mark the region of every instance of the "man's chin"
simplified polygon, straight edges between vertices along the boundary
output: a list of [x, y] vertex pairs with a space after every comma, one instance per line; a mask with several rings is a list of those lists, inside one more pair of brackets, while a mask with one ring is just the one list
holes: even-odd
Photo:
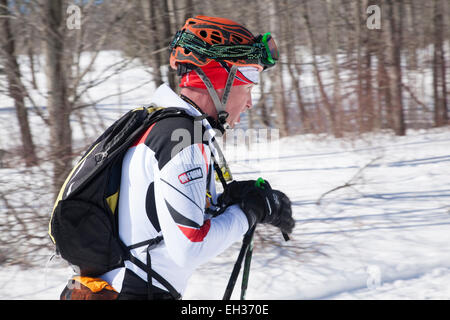
[[234, 121], [230, 123], [229, 122], [229, 127], [232, 129], [234, 129], [237, 123], [238, 125], [239, 123], [239, 121]]

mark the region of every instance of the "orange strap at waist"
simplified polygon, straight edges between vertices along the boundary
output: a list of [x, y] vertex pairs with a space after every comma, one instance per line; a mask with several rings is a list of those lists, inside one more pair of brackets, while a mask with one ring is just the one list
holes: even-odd
[[109, 283], [104, 280], [100, 278], [85, 277], [79, 276], [74, 276], [73, 280], [78, 282], [89, 288], [93, 293], [98, 292], [104, 289], [105, 289], [117, 292], [114, 288], [109, 285]]

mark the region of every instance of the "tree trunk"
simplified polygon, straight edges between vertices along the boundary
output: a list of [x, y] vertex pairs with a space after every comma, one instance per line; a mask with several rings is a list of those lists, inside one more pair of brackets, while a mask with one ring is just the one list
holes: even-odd
[[306, 28], [308, 41], [310, 48], [312, 56], [312, 60], [314, 72], [315, 77], [318, 85], [322, 103], [324, 104], [328, 117], [329, 122], [331, 126], [332, 133], [337, 137], [340, 135], [337, 130], [336, 121], [336, 113], [327, 96], [318, 65], [316, 55], [316, 46], [313, 33], [312, 32], [312, 26], [309, 19], [309, 15], [308, 11], [307, 2], [302, 9], [303, 16]]
[[35, 31], [33, 28], [29, 28], [26, 39], [26, 44], [28, 59], [30, 64], [30, 68], [31, 76], [32, 77], [31, 81], [33, 88], [33, 89], [38, 90], [38, 88], [36, 76], [35, 55], [34, 43]]
[[10, 17], [7, 0], [0, 0], [0, 30], [3, 30], [0, 34], [1, 48], [0, 54], [4, 57], [5, 65], [5, 71], [7, 78], [10, 97], [14, 100], [14, 105], [20, 130], [22, 145], [22, 156], [25, 161], [25, 165], [29, 167], [36, 165], [38, 161], [33, 141], [28, 118], [28, 113], [25, 104], [25, 89], [22, 83], [20, 69], [15, 54], [15, 40], [11, 30]]
[[[391, 118], [392, 110], [392, 102], [390, 90], [390, 80], [386, 68], [386, 62], [385, 53], [384, 47], [378, 45], [377, 52], [376, 50], [377, 64], [377, 109], [375, 121], [375, 127], [380, 129], [385, 127], [384, 119], [387, 123], [387, 127], [393, 128], [392, 117]], [[383, 41], [378, 40], [379, 43]]]
[[[271, 127], [271, 122], [270, 113], [268, 110], [267, 100], [267, 96], [265, 85], [266, 72], [262, 72], [260, 75], [260, 81], [258, 86], [260, 89], [260, 100], [255, 107], [255, 113], [257, 113], [257, 109], [260, 109], [260, 116], [259, 118], [263, 126], [267, 127]], [[255, 10], [253, 13], [257, 30], [261, 29], [261, 25], [260, 14]], [[187, 2], [192, 4], [192, 0], [188, 0]], [[269, 81], [269, 85], [272, 86], [272, 81]]]
[[[160, 49], [167, 48], [169, 45], [171, 40], [175, 33], [173, 32], [172, 19], [171, 11], [169, 5], [169, 0], [161, 0], [160, 3], [160, 10], [159, 15], [163, 18], [161, 24], [162, 30], [160, 30], [161, 35]], [[167, 66], [167, 76], [169, 85], [173, 90], [177, 91], [178, 89], [176, 75], [177, 75], [176, 70], [171, 70], [169, 62], [170, 57], [166, 49], [161, 51], [163, 65]]]
[[283, 73], [280, 65], [276, 73], [276, 78], [277, 78], [275, 86], [275, 101], [277, 113], [277, 120], [278, 126], [280, 130], [280, 137], [284, 137], [289, 135], [288, 123], [287, 104], [285, 93], [285, 87], [283, 77]]
[[446, 83], [445, 58], [443, 40], [443, 28], [444, 28], [442, 15], [443, 7], [441, 0], [433, 0], [433, 7], [434, 11], [433, 20], [434, 29], [433, 40], [434, 44], [433, 63], [433, 82], [434, 104], [434, 126], [442, 126], [448, 124], [448, 112]]
[[400, 136], [405, 135], [406, 131], [404, 117], [402, 90], [402, 80], [401, 57], [402, 31], [401, 31], [403, 12], [403, 0], [386, 0], [389, 27], [387, 28], [388, 44], [389, 57], [388, 62], [388, 72], [390, 79], [390, 92], [392, 99], [392, 117], [393, 127], [395, 134]]
[[157, 51], [159, 50], [160, 36], [157, 26], [158, 25], [157, 18], [157, 13], [156, 8], [157, 4], [156, 0], [146, 0], [146, 3], [143, 3], [143, 6], [145, 13], [146, 20], [148, 21], [149, 31], [149, 46], [150, 56], [149, 60], [153, 70], [152, 76], [155, 83], [156, 87], [160, 86], [163, 82], [163, 79], [161, 71], [161, 67], [162, 63], [161, 58], [161, 54]]
[[365, 66], [364, 75], [364, 92], [365, 116], [364, 114], [365, 122], [365, 127], [364, 125], [365, 131], [369, 132], [373, 130], [375, 125], [375, 117], [373, 96], [372, 83], [372, 40], [368, 36], [365, 51], [365, 63], [364, 68]]
[[361, 10], [362, 6], [361, 1], [356, 1], [352, 3], [354, 7], [355, 27], [355, 39], [354, 39], [356, 50], [356, 66], [357, 88], [357, 101], [358, 105], [357, 110], [357, 120], [359, 133], [365, 132], [365, 108], [363, 86], [362, 58], [363, 43], [362, 34], [362, 27]]
[[[295, 27], [295, 21], [293, 18], [293, 12], [288, 9], [284, 11], [286, 12], [284, 19], [285, 23], [285, 37], [292, 40], [290, 41], [286, 41], [285, 45], [285, 49], [287, 61], [286, 65], [291, 79], [291, 85], [296, 97], [296, 103], [299, 110], [301, 129], [303, 133], [310, 132], [310, 124], [308, 119], [308, 115], [304, 105], [303, 98], [300, 85], [300, 74], [301, 68], [296, 66], [300, 64], [297, 60], [297, 54], [296, 49], [297, 41], [296, 37], [297, 33], [297, 29]], [[283, 0], [283, 5], [287, 8], [289, 4], [288, 4], [287, 0]]]
[[189, 18], [195, 17], [194, 16], [194, 0], [186, 0], [185, 6], [186, 4], [184, 15], [184, 19], [183, 24]]
[[[260, 117], [262, 122], [265, 127], [269, 127], [271, 126], [271, 122], [270, 115], [267, 109], [268, 109], [266, 101], [267, 95], [265, 91], [265, 75], [261, 73], [260, 77], [260, 81], [259, 86], [261, 89], [261, 95], [260, 100], [262, 100], [262, 102], [257, 104], [260, 106], [261, 112], [261, 117]], [[272, 82], [270, 82], [271, 86]]]
[[48, 94], [48, 108], [50, 124], [50, 136], [51, 156], [53, 164], [53, 185], [55, 196], [56, 196], [72, 166], [71, 162], [72, 158], [72, 138], [70, 122], [70, 117], [71, 109], [67, 97], [66, 73], [64, 59], [64, 40], [63, 33], [65, 29], [64, 10], [63, 1], [59, 1], [47, 0], [44, 7], [46, 20], [45, 31], [45, 45], [46, 71]]
[[171, 0], [170, 4], [171, 6], [171, 10], [173, 14], [173, 24], [175, 29], [180, 28], [181, 28], [182, 25], [184, 25], [184, 21], [180, 21], [179, 17], [178, 8], [178, 4], [177, 0]]
[[341, 90], [339, 74], [339, 68], [337, 59], [338, 49], [338, 43], [337, 30], [338, 26], [337, 19], [337, 15], [338, 5], [336, 4], [336, 0], [327, 0], [327, 10], [329, 18], [327, 27], [329, 36], [330, 50], [331, 61], [333, 70], [333, 99], [335, 118], [335, 137], [342, 137], [342, 114], [343, 110], [342, 109]]
[[416, 11], [414, 7], [414, 0], [408, 0], [405, 8], [406, 12], [407, 24], [406, 31], [407, 29], [408, 36], [411, 40], [407, 42], [408, 52], [408, 67], [414, 70], [416, 70], [418, 66], [418, 62], [417, 55], [416, 51], [418, 46], [418, 42], [416, 40], [416, 34], [415, 34], [417, 27], [418, 23], [416, 17]]
[[[277, 113], [277, 117], [276, 121], [278, 125], [280, 132], [280, 137], [283, 137], [289, 135], [288, 123], [288, 119], [287, 102], [285, 94], [285, 85], [283, 77], [283, 67], [280, 63], [276, 68], [274, 78], [275, 76], [275, 95], [274, 99], [275, 103], [275, 109]], [[281, 13], [282, 5], [278, 2], [274, 2], [274, 12], [276, 14], [272, 17], [278, 17], [283, 13]], [[272, 18], [272, 25], [276, 25], [277, 30], [280, 34], [284, 33], [281, 25], [275, 23], [275, 20]]]

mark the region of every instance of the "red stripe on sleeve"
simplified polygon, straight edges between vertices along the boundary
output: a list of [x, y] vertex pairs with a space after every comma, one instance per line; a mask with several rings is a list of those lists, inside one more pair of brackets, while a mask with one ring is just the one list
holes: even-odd
[[206, 168], [206, 174], [208, 174], [209, 167], [208, 163], [208, 159], [206, 154], [204, 145], [202, 143], [198, 143], [199, 148], [201, 151], [205, 162]]
[[204, 222], [204, 224], [200, 228], [196, 228], [186, 227], [178, 225], [179, 228], [188, 239], [192, 242], [201, 242], [205, 238], [208, 233], [210, 229], [211, 223], [210, 219], [209, 219]]

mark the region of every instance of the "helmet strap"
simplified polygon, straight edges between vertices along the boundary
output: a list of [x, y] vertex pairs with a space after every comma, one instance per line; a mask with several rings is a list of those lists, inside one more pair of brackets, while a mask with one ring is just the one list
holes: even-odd
[[226, 84], [223, 95], [222, 99], [222, 103], [225, 109], [229, 94], [231, 90], [238, 68], [236, 65], [232, 65], [231, 69], [230, 69]]
[[236, 72], [238, 67], [234, 64], [230, 69], [223, 95], [221, 100], [220, 100], [214, 87], [210, 80], [203, 71], [200, 67], [193, 69], [198, 75], [205, 85], [215, 106], [217, 113], [218, 121], [218, 125], [222, 126], [224, 129], [228, 129], [229, 125], [226, 121], [229, 115], [226, 110], [226, 106], [231, 89], [235, 78]]

